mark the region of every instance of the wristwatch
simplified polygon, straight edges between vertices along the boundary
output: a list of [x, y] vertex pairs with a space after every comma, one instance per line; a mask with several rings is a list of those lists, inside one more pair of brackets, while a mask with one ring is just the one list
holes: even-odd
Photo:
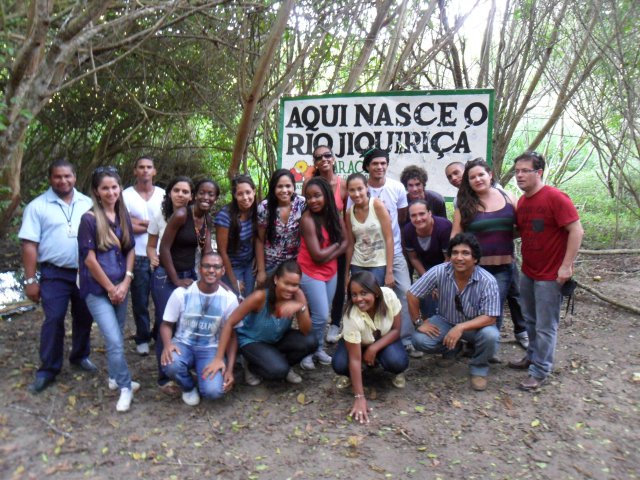
[[37, 283], [38, 283], [38, 280], [36, 276], [23, 280], [23, 285], [27, 286], [30, 285]]
[[133, 281], [134, 277], [134, 273], [130, 271], [126, 271], [126, 276], [130, 277]]
[[307, 309], [307, 307], [308, 306], [304, 305], [296, 312], [296, 314], [300, 313], [304, 313]]
[[424, 322], [421, 316], [417, 316], [419, 317], [413, 322], [415, 327], [420, 327]]

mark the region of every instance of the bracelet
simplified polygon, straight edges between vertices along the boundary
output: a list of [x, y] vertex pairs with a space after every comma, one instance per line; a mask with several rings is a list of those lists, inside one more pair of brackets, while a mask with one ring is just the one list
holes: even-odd
[[307, 307], [308, 306], [304, 305], [296, 312], [296, 315], [300, 313], [304, 313], [307, 309]]
[[365, 398], [365, 395], [363, 394], [356, 394], [355, 393], [354, 398], [358, 399], [361, 398]]

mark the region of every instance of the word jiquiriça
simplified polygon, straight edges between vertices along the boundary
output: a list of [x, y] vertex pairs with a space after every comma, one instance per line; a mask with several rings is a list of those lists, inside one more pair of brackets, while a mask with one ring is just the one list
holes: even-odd
[[[424, 102], [416, 105], [412, 113], [410, 103], [397, 103], [392, 115], [387, 104], [372, 104], [308, 106], [302, 109], [294, 106], [285, 127], [286, 142], [285, 151], [287, 155], [311, 155], [314, 147], [320, 144], [326, 144], [338, 158], [362, 153], [374, 145], [390, 150], [395, 153], [423, 153], [436, 152], [440, 159], [446, 152], [459, 153], [470, 153], [469, 143], [465, 129], [481, 125], [488, 120], [488, 111], [486, 105], [478, 102], [469, 104], [464, 110], [463, 115], [466, 125], [461, 128], [455, 115], [458, 106], [457, 102], [442, 102], [436, 103]], [[357, 130], [368, 127], [410, 127], [402, 130], [358, 131], [336, 131], [351, 127]], [[331, 126], [332, 133], [312, 133]], [[310, 133], [293, 133], [289, 129], [303, 129]], [[432, 127], [428, 130], [423, 130], [418, 127]], [[446, 127], [458, 127], [447, 131]]]

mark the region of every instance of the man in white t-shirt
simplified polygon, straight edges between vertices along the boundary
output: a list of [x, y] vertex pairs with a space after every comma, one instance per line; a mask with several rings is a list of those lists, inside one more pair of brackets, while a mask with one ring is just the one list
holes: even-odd
[[[212, 376], [204, 374], [204, 370], [216, 357], [221, 332], [230, 315], [239, 305], [234, 293], [220, 286], [220, 279], [226, 274], [220, 254], [210, 252], [203, 254], [199, 268], [199, 281], [192, 283], [188, 288], [178, 287], [173, 291], [167, 303], [160, 328], [160, 336], [164, 346], [161, 362], [166, 375], [177, 383], [183, 389], [182, 398], [185, 404], [195, 407], [200, 401], [200, 396], [211, 399], [217, 399], [223, 396], [233, 385], [231, 368], [224, 376], [218, 371]], [[234, 365], [237, 351], [237, 341], [232, 338], [227, 349], [227, 365]], [[171, 338], [173, 327], [177, 323], [175, 337]], [[191, 373], [191, 369], [195, 369], [197, 384]]]
[[[410, 356], [417, 358], [423, 356], [423, 352], [416, 351], [411, 342], [411, 338], [414, 328], [408, 312], [406, 294], [411, 285], [408, 267], [402, 249], [400, 225], [405, 223], [408, 209], [407, 195], [404, 186], [398, 181], [387, 177], [386, 175], [389, 164], [389, 153], [385, 150], [375, 148], [365, 152], [363, 160], [363, 171], [369, 174], [368, 181], [368, 190], [371, 197], [380, 199], [385, 205], [390, 214], [394, 244], [394, 260], [393, 265], [394, 285], [385, 285], [393, 288], [402, 304], [401, 317], [401, 339]], [[347, 208], [353, 204], [349, 198]]]
[[149, 355], [149, 342], [151, 338], [149, 309], [148, 309], [151, 284], [151, 269], [146, 250], [148, 237], [147, 229], [149, 224], [149, 220], [155, 213], [160, 211], [165, 192], [162, 188], [153, 185], [153, 180], [157, 172], [152, 158], [144, 156], [137, 159], [134, 166], [135, 183], [123, 191], [123, 199], [131, 217], [135, 239], [135, 253], [134, 278], [131, 284], [131, 291], [132, 309], [136, 326], [136, 333], [134, 338], [137, 352], [141, 355]]

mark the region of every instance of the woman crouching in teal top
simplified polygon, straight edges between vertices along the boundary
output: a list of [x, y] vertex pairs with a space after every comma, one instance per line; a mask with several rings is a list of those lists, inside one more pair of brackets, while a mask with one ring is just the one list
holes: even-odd
[[[267, 289], [259, 289], [248, 296], [230, 316], [221, 334], [218, 353], [211, 365], [211, 375], [215, 374], [219, 369], [225, 375], [224, 353], [231, 336], [231, 329], [235, 327], [242, 321], [242, 325], [235, 329], [242, 357], [246, 384], [253, 386], [258, 385], [262, 379], [285, 379], [291, 383], [300, 383], [303, 379], [291, 368], [306, 356], [316, 351], [317, 341], [311, 330], [311, 321], [305, 296], [300, 287], [301, 269], [293, 259], [280, 264], [267, 282]], [[297, 320], [299, 331], [291, 328], [294, 316]], [[205, 370], [204, 375], [210, 374]]]

